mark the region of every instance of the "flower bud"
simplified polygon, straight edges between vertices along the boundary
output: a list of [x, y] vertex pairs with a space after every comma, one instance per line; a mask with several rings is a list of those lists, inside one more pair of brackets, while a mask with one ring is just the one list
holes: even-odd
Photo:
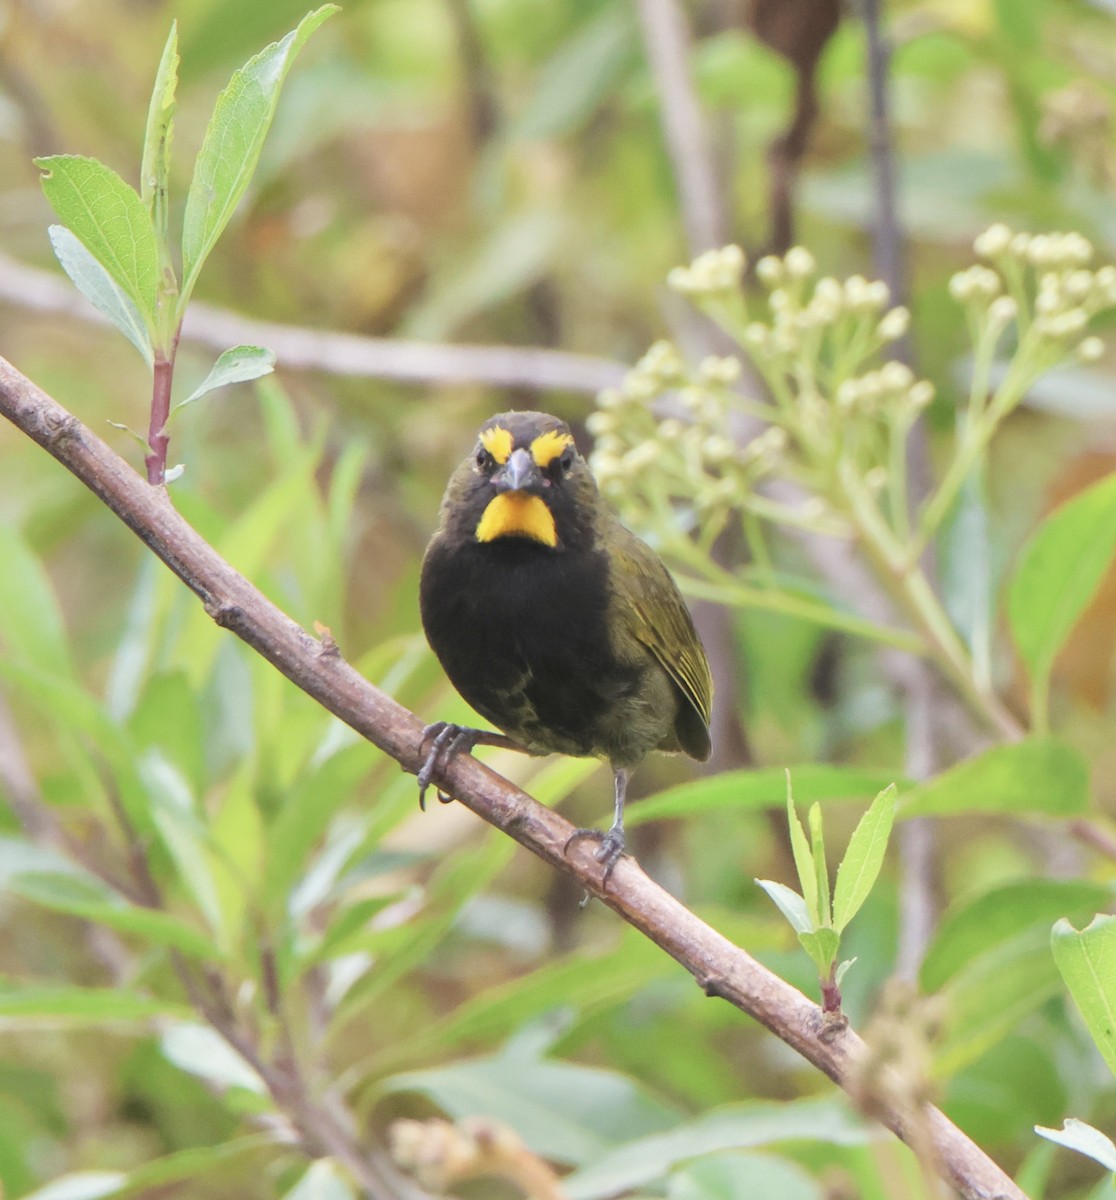
[[793, 279], [806, 279], [816, 272], [816, 262], [812, 254], [804, 246], [794, 246], [785, 254], [784, 262], [787, 273]]
[[986, 258], [994, 258], [1006, 253], [1012, 241], [1012, 231], [1004, 223], [995, 223], [976, 238], [974, 242], [974, 251], [980, 256]]
[[909, 329], [910, 321], [910, 312], [904, 307], [900, 306], [891, 310], [884, 315], [877, 326], [877, 335], [885, 341], [894, 341], [904, 336]]

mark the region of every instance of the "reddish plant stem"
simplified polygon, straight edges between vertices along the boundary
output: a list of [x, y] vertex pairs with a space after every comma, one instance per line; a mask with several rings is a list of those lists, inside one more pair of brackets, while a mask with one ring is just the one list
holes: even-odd
[[166, 426], [170, 413], [170, 406], [176, 357], [181, 328], [181, 322], [174, 332], [168, 351], [157, 351], [154, 362], [152, 396], [148, 438], [149, 453], [145, 457], [148, 484], [159, 486], [164, 483], [169, 442]]

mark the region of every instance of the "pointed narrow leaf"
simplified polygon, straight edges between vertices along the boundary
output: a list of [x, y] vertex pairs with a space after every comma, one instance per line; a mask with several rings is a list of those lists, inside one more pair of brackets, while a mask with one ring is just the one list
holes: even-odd
[[965, 761], [912, 790], [903, 797], [900, 810], [901, 817], [979, 812], [1040, 813], [1055, 816], [1069, 816], [1087, 812], [1089, 803], [1089, 773], [1085, 761], [1076, 750], [1054, 739], [1029, 738], [1019, 743], [999, 746]]
[[197, 158], [184, 216], [182, 304], [189, 298], [201, 267], [245, 193], [257, 164], [263, 143], [274, 116], [284, 78], [298, 52], [316, 29], [338, 9], [336, 5], [328, 4], [307, 15], [284, 39], [267, 47], [236, 71], [218, 99]]
[[[758, 770], [735, 770], [672, 787], [640, 801], [624, 819], [629, 827], [655, 820], [695, 815], [711, 811], [753, 811], [778, 808], [786, 802], [786, 770], [767, 768]], [[815, 801], [868, 800], [895, 779], [894, 772], [825, 764], [804, 763], [791, 767], [796, 803]], [[900, 791], [910, 786], [903, 781], [899, 781]]]
[[43, 1187], [23, 1196], [21, 1200], [106, 1200], [110, 1197], [117, 1195], [127, 1187], [128, 1177], [124, 1172], [104, 1170], [89, 1170], [68, 1173], [55, 1179]]
[[84, 1025], [118, 1021], [137, 1022], [156, 1017], [180, 1017], [189, 1011], [185, 1006], [127, 991], [121, 988], [87, 988], [66, 985], [30, 984], [0, 978], [0, 1025], [36, 1021]]
[[811, 840], [811, 848], [816, 878], [817, 898], [816, 924], [820, 926], [831, 924], [831, 896], [829, 874], [825, 851], [822, 809], [819, 803], [815, 802], [807, 813]]
[[1078, 931], [1064, 918], [1054, 925], [1051, 942], [1055, 962], [1098, 1048], [1111, 1070], [1116, 1074], [1116, 917], [1098, 914], [1086, 929]]
[[787, 886], [775, 881], [756, 879], [756, 883], [767, 893], [799, 935], [813, 931], [814, 924], [802, 897]]
[[73, 681], [75, 672], [70, 652], [70, 640], [53, 584], [41, 559], [26, 542], [13, 523], [0, 522], [0, 611], [3, 615], [0, 643], [7, 658], [64, 680]]
[[[267, 1133], [256, 1133], [211, 1145], [197, 1146], [175, 1151], [132, 1168], [128, 1175], [128, 1191], [130, 1195], [148, 1195], [157, 1188], [161, 1193], [170, 1185], [196, 1180], [200, 1176], [214, 1172], [242, 1155], [258, 1153], [266, 1156], [269, 1150], [274, 1153], [274, 1136]], [[198, 1187], [193, 1190], [196, 1195], [204, 1194], [208, 1189]]]
[[145, 207], [137, 193], [120, 176], [96, 159], [71, 155], [41, 157], [34, 161], [45, 173], [41, 181], [44, 192], [56, 214], [136, 305], [148, 328], [153, 328], [158, 274], [158, 252], [155, 232]]
[[972, 899], [966, 899], [954, 905], [944, 914], [925, 954], [919, 973], [919, 983], [925, 993], [934, 993], [981, 955], [1034, 926], [1049, 927], [1061, 916], [1096, 913], [1113, 900], [1113, 889], [1103, 884], [1080, 880], [1027, 878], [998, 886]]
[[180, 879], [197, 904], [213, 932], [223, 944], [227, 929], [207, 841], [207, 831], [197, 817], [189, 784], [178, 768], [155, 749], [147, 752], [141, 761], [141, 772], [151, 800], [151, 815], [166, 849], [175, 863]]
[[354, 1200], [355, 1193], [341, 1167], [331, 1159], [323, 1158], [313, 1162], [293, 1188], [284, 1194], [283, 1200]]
[[794, 804], [792, 789], [791, 774], [789, 769], [786, 773], [786, 802], [788, 823], [792, 852], [807, 912], [810, 914], [812, 925], [821, 924], [821, 916], [818, 905], [817, 881], [809, 841]]
[[139, 937], [150, 945], [172, 947], [197, 957], [216, 958], [219, 953], [213, 942], [202, 931], [169, 913], [132, 905], [95, 880], [69, 874], [29, 871], [15, 876], [8, 884], [9, 889], [26, 899], [50, 909], [72, 915], [87, 921]]
[[1116, 1144], [1106, 1135], [1092, 1126], [1075, 1118], [1065, 1118], [1061, 1131], [1036, 1125], [1034, 1130], [1038, 1135], [1093, 1159], [1110, 1171], [1116, 1172]]
[[834, 974], [834, 982], [838, 988], [842, 985], [843, 980], [848, 971], [856, 962], [858, 958], [854, 957], [843, 961], [838, 965]]
[[148, 113], [141, 169], [141, 198], [146, 206], [158, 238], [166, 243], [169, 200], [169, 169], [174, 117], [176, 109], [176, 92], [179, 64], [177, 22], [173, 20], [156, 75]]
[[842, 932], [867, 898], [880, 872], [894, 820], [896, 805], [896, 789], [893, 784], [880, 793], [862, 817], [850, 839], [846, 852], [838, 868], [833, 899], [833, 925], [838, 932]]
[[[153, 364], [153, 351], [149, 332], [141, 313], [127, 293], [69, 229], [60, 225], [50, 225], [49, 235], [56, 257], [66, 273], [84, 297], [133, 343], [149, 366]], [[146, 443], [141, 440], [141, 444], [147, 449]]]
[[258, 346], [239, 345], [223, 352], [216, 361], [205, 380], [184, 400], [175, 406], [175, 412], [195, 401], [209, 392], [234, 383], [250, 381], [268, 374], [274, 370], [275, 356], [273, 351]]
[[1049, 940], [1039, 932], [1019, 935], [981, 955], [949, 981], [941, 993], [943, 1009], [948, 1015], [941, 1038], [934, 1043], [934, 1075], [942, 1079], [949, 1078], [966, 1065], [974, 1061], [1018, 1027], [1024, 1019], [1063, 990], [1050, 950]]
[[1060, 506], [1042, 523], [1023, 550], [1008, 592], [1008, 615], [1015, 642], [1031, 674], [1037, 700], [1044, 702], [1046, 683], [1055, 658], [1096, 591], [1116, 549], [1116, 474], [1112, 474]]
[[170, 1026], [163, 1035], [161, 1045], [164, 1056], [177, 1066], [188, 1072], [209, 1080], [223, 1087], [238, 1087], [262, 1094], [266, 1093], [266, 1085], [251, 1064], [235, 1050], [211, 1027], [183, 1021]]
[[[571, 1200], [596, 1200], [644, 1193], [674, 1168], [697, 1161], [703, 1156], [737, 1148], [750, 1148], [794, 1140], [843, 1146], [863, 1145], [876, 1136], [862, 1119], [835, 1099], [808, 1099], [777, 1103], [751, 1102], [723, 1106], [657, 1134], [627, 1140], [562, 1179], [563, 1193]], [[741, 1189], [728, 1195], [754, 1197], [750, 1176], [740, 1178]]]

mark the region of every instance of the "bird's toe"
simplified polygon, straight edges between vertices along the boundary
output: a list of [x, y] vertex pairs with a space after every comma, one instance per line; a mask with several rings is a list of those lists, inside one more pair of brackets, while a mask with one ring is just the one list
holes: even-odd
[[614, 827], [605, 832], [597, 829], [587, 828], [576, 829], [565, 842], [563, 852], [568, 854], [570, 847], [581, 840], [591, 839], [600, 843], [594, 856], [604, 867], [602, 882], [607, 885], [617, 862], [625, 851], [625, 838], [622, 830]]

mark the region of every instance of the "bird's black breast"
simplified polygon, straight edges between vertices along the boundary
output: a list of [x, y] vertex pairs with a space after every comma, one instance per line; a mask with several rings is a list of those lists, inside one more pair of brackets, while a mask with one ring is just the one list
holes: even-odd
[[456, 689], [484, 717], [537, 752], [557, 751], [584, 755], [609, 753], [599, 740], [602, 718], [638, 691], [646, 665], [617, 660], [608, 627], [610, 595], [608, 555], [592, 548], [555, 551], [524, 539], [506, 538], [484, 545], [473, 542], [455, 545], [436, 537], [425, 557], [419, 594], [426, 636]]

